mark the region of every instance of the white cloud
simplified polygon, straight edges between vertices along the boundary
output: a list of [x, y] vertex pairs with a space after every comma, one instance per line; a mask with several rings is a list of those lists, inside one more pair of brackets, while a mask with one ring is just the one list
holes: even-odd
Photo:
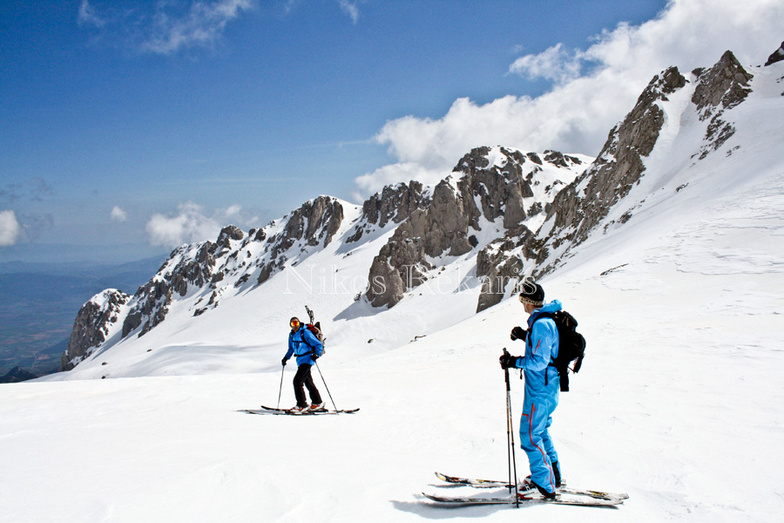
[[250, 9], [253, 4], [251, 0], [221, 0], [217, 1], [197, 1], [191, 3], [189, 11], [184, 14], [167, 12], [168, 3], [161, 3], [153, 19], [153, 26], [150, 34], [140, 47], [142, 51], [166, 55], [175, 53], [185, 48], [194, 47], [208, 47], [212, 45], [219, 39], [228, 23], [239, 15], [242, 10]]
[[82, 0], [77, 14], [80, 27], [89, 27], [99, 30], [94, 42], [102, 41], [108, 43], [119, 41], [121, 45], [133, 48], [136, 52], [166, 55], [171, 55], [190, 48], [210, 48], [220, 40], [228, 23], [235, 19], [243, 12], [253, 8], [256, 0], [201, 0], [161, 1], [155, 2], [155, 9], [152, 13], [149, 7], [135, 6], [124, 11], [115, 4], [106, 0], [91, 3], [89, 0]]
[[259, 216], [243, 209], [241, 205], [236, 204], [223, 209], [216, 209], [209, 213], [205, 212], [203, 207], [193, 202], [189, 201], [179, 205], [176, 214], [165, 214], [157, 213], [152, 216], [146, 225], [149, 241], [152, 245], [160, 245], [170, 248], [177, 247], [185, 243], [192, 243], [216, 239], [221, 229], [229, 223], [245, 229], [258, 226]]
[[114, 206], [110, 214], [111, 220], [118, 222], [125, 222], [127, 219], [127, 212], [118, 206]]
[[171, 248], [177, 247], [183, 244], [203, 241], [216, 238], [222, 226], [215, 220], [204, 215], [202, 207], [192, 202], [186, 202], [178, 206], [178, 214], [174, 216], [168, 216], [161, 214], [154, 214], [147, 224], [146, 229], [149, 236], [149, 240], [152, 245], [160, 245]]
[[357, 24], [359, 17], [359, 10], [356, 2], [352, 2], [348, 0], [339, 0], [340, 9], [349, 16], [354, 24]]
[[227, 208], [224, 212], [225, 216], [230, 219], [233, 218], [237, 218], [241, 216], [242, 210], [242, 206], [238, 204], [234, 204]]
[[509, 68], [509, 72], [518, 74], [529, 79], [542, 78], [561, 84], [579, 77], [581, 68], [581, 53], [577, 52], [570, 54], [563, 49], [563, 43], [558, 44], [537, 55], [526, 55], [516, 60]]
[[657, 17], [638, 26], [623, 23], [596, 36], [586, 50], [566, 51], [560, 42], [540, 54], [524, 56], [510, 65], [509, 72], [528, 78], [543, 77], [555, 83], [550, 91], [535, 98], [509, 95], [480, 106], [467, 98], [457, 99], [443, 117], [436, 119], [407, 116], [387, 122], [375, 137], [404, 167], [387, 166], [357, 178], [356, 183], [362, 193], [387, 183], [409, 180], [405, 178], [394, 179], [393, 172], [405, 175], [416, 170], [412, 163], [429, 172], [450, 170], [470, 148], [485, 145], [503, 145], [528, 151], [559, 150], [565, 152], [597, 155], [610, 129], [632, 108], [638, 96], [653, 76], [669, 66], [675, 65], [687, 72], [696, 67], [713, 65], [727, 49], [732, 50], [743, 64], [761, 64], [781, 41], [780, 21], [784, 19], [784, 3], [779, 0], [751, 0], [741, 3], [734, 0], [671, 0]]
[[14, 245], [18, 240], [22, 233], [22, 229], [13, 210], [0, 211], [0, 247], [5, 247]]
[[106, 21], [95, 13], [94, 7], [90, 4], [88, 0], [82, 0], [78, 13], [78, 22], [80, 26], [92, 26], [100, 28], [106, 25]]

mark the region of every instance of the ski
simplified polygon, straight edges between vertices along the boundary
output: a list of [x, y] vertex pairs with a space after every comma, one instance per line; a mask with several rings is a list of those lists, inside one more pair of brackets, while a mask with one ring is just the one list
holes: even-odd
[[295, 413], [288, 409], [286, 409], [267, 407], [262, 405], [260, 409], [244, 409], [243, 411], [247, 413], [254, 414], [281, 415], [303, 416], [324, 415], [351, 414], [361, 410], [358, 408], [351, 409], [329, 410], [305, 411], [301, 413]]
[[[447, 484], [446, 486], [467, 486], [477, 488], [513, 488], [515, 487], [506, 481], [468, 478], [446, 475], [436, 471], [436, 476]], [[563, 485], [557, 489], [558, 493], [590, 497], [592, 498], [613, 501], [623, 501], [629, 498], [628, 494], [624, 493], [613, 493], [594, 490], [577, 489]]]
[[424, 497], [442, 506], [456, 507], [482, 505], [511, 505], [528, 506], [538, 504], [546, 504], [579, 506], [603, 508], [616, 508], [624, 502], [617, 500], [596, 499], [576, 496], [571, 497], [561, 494], [554, 499], [546, 499], [538, 493], [521, 493], [516, 500], [514, 495], [497, 497], [447, 496], [434, 495], [423, 492]]

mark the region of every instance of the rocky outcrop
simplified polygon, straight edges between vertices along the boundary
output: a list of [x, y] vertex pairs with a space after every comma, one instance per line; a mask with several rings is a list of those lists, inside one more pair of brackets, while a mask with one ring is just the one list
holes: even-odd
[[[553, 269], [567, 251], [584, 241], [608, 214], [610, 210], [637, 185], [645, 170], [644, 159], [653, 151], [664, 123], [664, 115], [661, 103], [667, 101], [669, 96], [686, 85], [687, 81], [677, 68], [673, 67], [654, 77], [638, 99], [636, 105], [623, 121], [612, 130], [600, 154], [591, 166], [569, 186], [559, 193], [548, 210], [546, 232], [528, 240], [524, 248], [538, 263], [532, 275], [539, 277]], [[701, 121], [709, 120], [705, 138], [699, 153], [700, 160], [721, 146], [734, 132], [732, 126], [721, 118], [725, 111], [743, 102], [749, 92], [748, 84], [752, 77], [740, 64], [729, 50], [713, 68], [693, 71], [696, 83], [691, 101]], [[553, 251], [558, 251], [560, 256], [543, 264]], [[631, 218], [631, 210], [621, 217], [622, 222]]]
[[[174, 291], [174, 286], [171, 281], [174, 277], [167, 279], [156, 279], [152, 280], [140, 288], [136, 295], [136, 304], [127, 315], [123, 324], [122, 337], [125, 337], [141, 326], [141, 330], [138, 335], [142, 336], [163, 321], [168, 313]], [[182, 278], [178, 273], [177, 279]]]
[[777, 50], [771, 54], [765, 64], [765, 66], [769, 66], [780, 61], [784, 61], [784, 41], [781, 45]]
[[[283, 268], [287, 261], [309, 247], [322, 248], [330, 243], [341, 226], [344, 216], [344, 210], [339, 200], [323, 195], [304, 204], [284, 218], [280, 223], [273, 223], [264, 228], [251, 230], [247, 235], [238, 227], [230, 224], [222, 229], [215, 242], [207, 241], [199, 244], [187, 245], [173, 251], [166, 263], [148, 283], [140, 287], [129, 304], [129, 310], [122, 324], [122, 338], [137, 332], [141, 337], [165, 320], [173, 300], [194, 293], [203, 295], [197, 302], [192, 315], [198, 316], [217, 306], [226, 285], [224, 281], [231, 276], [234, 288], [248, 284], [253, 273], [257, 271], [257, 284], [263, 283], [272, 275]], [[255, 246], [263, 243], [263, 248]]]
[[[654, 77], [638, 99], [634, 107], [620, 124], [612, 129], [601, 152], [590, 168], [556, 196], [548, 214], [548, 219], [553, 218], [555, 231], [562, 234], [554, 241], [555, 248], [564, 242], [574, 244], [584, 241], [589, 233], [607, 214], [612, 206], [625, 196], [638, 181], [645, 169], [643, 159], [653, 150], [664, 122], [664, 113], [658, 102], [667, 100], [667, 96], [686, 85], [686, 79], [673, 67]], [[541, 252], [536, 256], [542, 259], [546, 258], [547, 252]]]
[[260, 263], [260, 270], [257, 280], [258, 285], [266, 282], [272, 275], [281, 270], [290, 258], [292, 249], [299, 243], [300, 250], [306, 246], [313, 247], [324, 247], [329, 245], [344, 220], [344, 210], [339, 200], [326, 196], [321, 196], [304, 204], [298, 209], [284, 217], [285, 225], [281, 233], [267, 238], [267, 246], [264, 252], [267, 256]]
[[122, 334], [123, 338], [140, 328], [138, 335], [142, 336], [166, 319], [174, 295], [186, 296], [190, 289], [202, 289], [216, 280], [222, 279], [222, 274], [215, 270], [217, 257], [224, 256], [231, 250], [230, 241], [241, 240], [245, 234], [235, 226], [229, 225], [222, 230], [216, 243], [208, 241], [200, 244], [184, 246], [173, 251], [166, 263], [150, 281], [138, 289], [129, 305], [130, 309], [123, 323]]
[[342, 223], [344, 215], [343, 207], [337, 199], [326, 196], [321, 196], [313, 200], [305, 203], [297, 210], [293, 212], [286, 225], [282, 239], [292, 242], [304, 239], [309, 246], [325, 246], [329, 244]]
[[366, 234], [374, 230], [385, 227], [390, 223], [399, 224], [410, 216], [414, 211], [423, 209], [429, 202], [428, 196], [424, 191], [423, 185], [419, 182], [412, 181], [407, 184], [401, 183], [384, 187], [382, 191], [373, 195], [363, 203], [362, 217], [352, 233], [347, 240], [347, 243], [353, 243], [358, 241]]
[[[478, 235], [483, 225], [492, 222], [507, 230], [518, 228], [532, 214], [542, 212], [544, 202], [535, 199], [533, 185], [539, 182], [536, 175], [542, 170], [543, 161], [538, 155], [501, 147], [480, 147], [469, 152], [458, 162], [451, 175], [436, 185], [427, 207], [415, 210], [396, 230], [392, 237], [375, 258], [369, 272], [370, 285], [366, 295], [373, 307], [393, 306], [401, 300], [406, 290], [419, 286], [426, 278], [427, 272], [434, 268], [434, 259], [443, 256], [460, 256], [481, 247]], [[556, 167], [575, 168], [583, 163], [577, 158], [547, 150], [544, 157]], [[541, 192], [554, 194], [556, 190], [551, 185]]]
[[106, 341], [111, 329], [121, 318], [122, 307], [130, 300], [131, 296], [126, 294], [119, 290], [107, 289], [83, 305], [76, 317], [66, 350], [62, 357], [61, 370], [69, 370], [82, 360], [90, 355], [94, 349]]
[[731, 52], [727, 51], [716, 65], [707, 71], [698, 70], [693, 73], [698, 77], [698, 82], [691, 100], [696, 107], [701, 121], [709, 120], [705, 138], [705, 144], [701, 149], [699, 158], [704, 159], [707, 155], [721, 147], [735, 132], [735, 128], [722, 118], [723, 113], [744, 101], [750, 92], [749, 83], [753, 76], [746, 71]]
[[[516, 284], [523, 272], [524, 260], [519, 247], [529, 238], [534, 235], [527, 228], [523, 232], [503, 238], [490, 243], [477, 254], [477, 277], [481, 278], [483, 282], [477, 304], [477, 313], [499, 303], [505, 296], [510, 283]], [[514, 236], [518, 236], [515, 242]]]
[[695, 74], [698, 78], [698, 82], [691, 100], [700, 114], [701, 119], [706, 119], [712, 115], [734, 107], [744, 101], [750, 92], [749, 83], [753, 76], [744, 69], [732, 52], [726, 51], [719, 61], [711, 68], [707, 70], [695, 70]]

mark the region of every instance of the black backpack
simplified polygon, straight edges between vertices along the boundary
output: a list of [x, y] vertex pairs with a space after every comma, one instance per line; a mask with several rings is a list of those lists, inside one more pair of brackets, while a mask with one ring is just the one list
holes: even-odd
[[[574, 373], [579, 372], [585, 355], [586, 343], [584, 337], [576, 331], [578, 323], [572, 315], [565, 311], [558, 311], [554, 313], [543, 312], [537, 317], [537, 321], [541, 318], [550, 318], [554, 320], [559, 334], [559, 352], [558, 357], [553, 359], [550, 364], [558, 370], [560, 378], [560, 391], [569, 391], [569, 382], [568, 371], [570, 370]], [[571, 368], [570, 365], [574, 360], [574, 364]]]

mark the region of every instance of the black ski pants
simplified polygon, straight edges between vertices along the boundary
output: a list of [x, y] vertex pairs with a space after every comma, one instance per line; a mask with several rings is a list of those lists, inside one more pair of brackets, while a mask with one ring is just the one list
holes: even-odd
[[306, 364], [299, 365], [293, 381], [294, 389], [298, 407], [306, 407], [307, 403], [304, 388], [305, 386], [307, 388], [312, 404], [321, 404], [322, 400], [320, 394], [313, 381], [312, 374], [311, 376], [312, 365], [306, 363]]

